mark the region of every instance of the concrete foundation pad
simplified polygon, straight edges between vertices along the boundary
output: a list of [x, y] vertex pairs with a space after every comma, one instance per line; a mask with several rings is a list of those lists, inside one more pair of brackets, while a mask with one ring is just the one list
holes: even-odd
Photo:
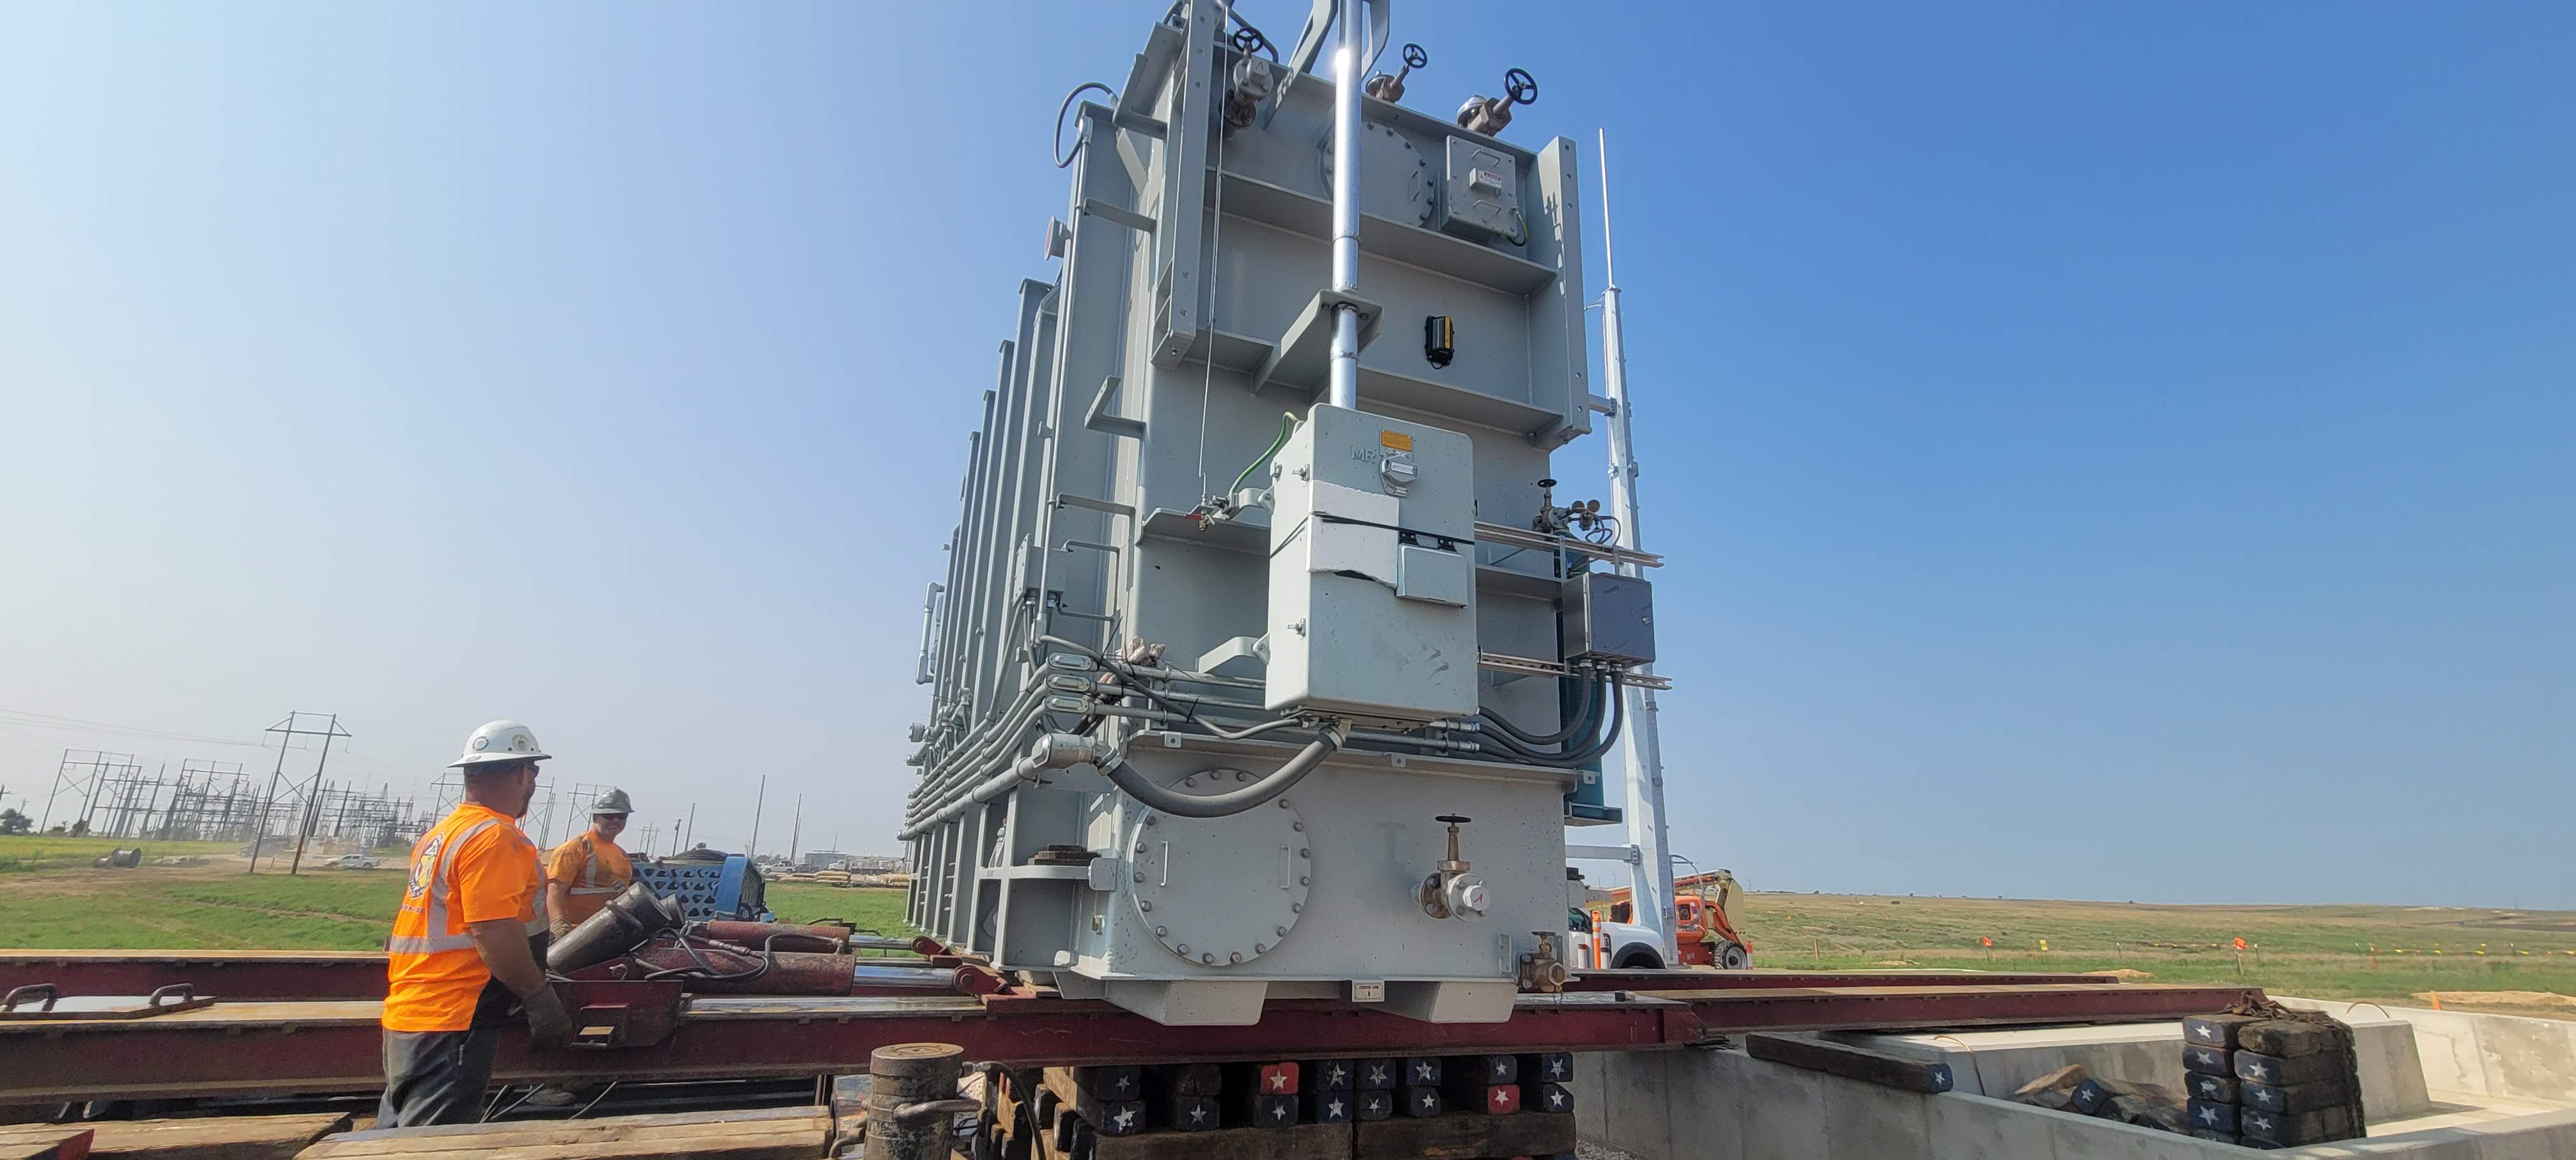
[[[1586, 1139], [1649, 1160], [2211, 1160], [2252, 1154], [2238, 1147], [1994, 1098], [2070, 1062], [2109, 1079], [2181, 1086], [2179, 1023], [1903, 1034], [1839, 1033], [1834, 1038], [1892, 1053], [1951, 1064], [1958, 1090], [1936, 1095], [1907, 1092], [1754, 1059], [1733, 1048], [1577, 1056], [1578, 1128]], [[2283, 1001], [2328, 1009], [2353, 1025], [2371, 1122], [2369, 1139], [2278, 1151], [2291, 1158], [2408, 1157], [2417, 1160], [2576, 1160], [2576, 1102], [2520, 1093], [2551, 1091], [2576, 1076], [2554, 1071], [2560, 1047], [2576, 1052], [2576, 1024], [2469, 1014]]]

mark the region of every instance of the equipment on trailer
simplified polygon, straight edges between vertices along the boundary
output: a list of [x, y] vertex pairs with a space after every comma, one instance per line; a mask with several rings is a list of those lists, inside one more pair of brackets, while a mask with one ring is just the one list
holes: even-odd
[[692, 922], [716, 919], [768, 921], [774, 917], [765, 905], [765, 882], [758, 868], [746, 856], [701, 848], [670, 858], [635, 864], [636, 881], [679, 904], [683, 918]]

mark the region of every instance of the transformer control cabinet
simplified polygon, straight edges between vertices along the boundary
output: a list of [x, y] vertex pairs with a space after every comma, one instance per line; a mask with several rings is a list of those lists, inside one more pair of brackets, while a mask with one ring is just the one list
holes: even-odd
[[1624, 666], [1648, 664], [1655, 660], [1651, 584], [1644, 579], [1603, 572], [1586, 571], [1565, 579], [1560, 600], [1561, 636], [1564, 657], [1570, 661], [1588, 660]]
[[1306, 709], [1374, 722], [1402, 723], [1474, 716], [1478, 708], [1472, 445], [1467, 435], [1319, 403], [1276, 456], [1269, 578], [1267, 707], [1274, 711]]

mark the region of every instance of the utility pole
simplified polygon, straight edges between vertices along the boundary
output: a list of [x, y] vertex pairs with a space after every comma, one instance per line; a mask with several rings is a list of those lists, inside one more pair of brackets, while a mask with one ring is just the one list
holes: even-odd
[[[251, 837], [251, 852], [249, 868], [246, 873], [255, 874], [258, 860], [263, 851], [269, 820], [269, 811], [273, 808], [278, 784], [282, 774], [283, 761], [289, 738], [282, 737], [277, 759], [267, 791], [261, 800], [259, 813]], [[291, 713], [287, 724], [292, 725], [295, 715]]]
[[687, 844], [693, 840], [694, 826], [694, 816], [696, 809], [696, 803], [692, 802], [690, 806], [686, 827], [683, 838], [683, 851], [691, 847]]
[[797, 797], [794, 818], [791, 829], [791, 841], [787, 856], [792, 865], [800, 855], [799, 847], [801, 840], [801, 817], [802, 797], [801, 792]]
[[[1657, 703], [1652, 689], [1622, 684], [1618, 694], [1626, 700], [1627, 732], [1622, 760], [1627, 788], [1625, 822], [1640, 855], [1632, 876], [1635, 920], [1656, 930], [1664, 962], [1678, 962], [1674, 907], [1674, 877], [1669, 859]], [[1611, 498], [1617, 521], [1614, 544], [1622, 549], [1640, 550], [1641, 534], [1636, 480], [1639, 473], [1633, 442], [1633, 409], [1627, 383], [1620, 297], [1612, 257], [1605, 130], [1599, 134], [1605, 275], [1602, 321], [1605, 383], [1611, 407], [1608, 447]], [[1636, 563], [1618, 563], [1617, 574], [1634, 578], [1641, 573]], [[1635, 668], [1636, 675], [1651, 676], [1651, 664]]]
[[327, 758], [333, 738], [352, 736], [339, 727], [335, 712], [322, 732], [323, 742], [312, 784], [313, 790], [308, 793], [304, 820], [299, 829], [296, 850], [290, 865], [290, 876], [298, 873], [306, 844], [319, 813], [323, 770], [327, 767]]
[[765, 794], [766, 774], [761, 776], [756, 800], [754, 821], [750, 838], [745, 853], [746, 861], [755, 858]]

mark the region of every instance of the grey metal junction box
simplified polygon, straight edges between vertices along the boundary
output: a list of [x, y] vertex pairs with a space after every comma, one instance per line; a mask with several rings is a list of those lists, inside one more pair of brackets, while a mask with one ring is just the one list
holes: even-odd
[[1564, 581], [1560, 606], [1563, 653], [1570, 660], [1587, 660], [1622, 665], [1651, 664], [1655, 658], [1651, 583], [1643, 579], [1587, 570]]

